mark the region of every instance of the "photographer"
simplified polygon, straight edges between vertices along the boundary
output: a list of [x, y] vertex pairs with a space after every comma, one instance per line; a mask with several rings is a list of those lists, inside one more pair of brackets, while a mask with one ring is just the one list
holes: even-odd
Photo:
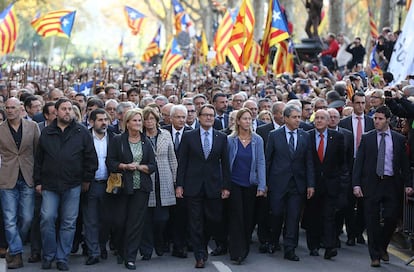
[[364, 47], [363, 47], [361, 43], [361, 39], [358, 37], [356, 37], [353, 42], [347, 46], [346, 51], [352, 54], [352, 59], [347, 63], [347, 67], [350, 71], [351, 70], [359, 63], [363, 63], [364, 57], [366, 53], [366, 51]]

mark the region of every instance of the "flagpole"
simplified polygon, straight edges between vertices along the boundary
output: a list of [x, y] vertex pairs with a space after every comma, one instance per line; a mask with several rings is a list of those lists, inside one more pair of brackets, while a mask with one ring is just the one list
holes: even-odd
[[62, 72], [63, 65], [66, 59], [66, 56], [68, 48], [70, 41], [70, 37], [69, 37], [65, 45], [63, 57], [60, 65], [60, 69]]

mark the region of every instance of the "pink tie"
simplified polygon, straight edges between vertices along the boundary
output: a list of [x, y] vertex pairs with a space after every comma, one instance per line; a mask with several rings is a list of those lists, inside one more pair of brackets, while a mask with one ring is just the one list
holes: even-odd
[[362, 135], [362, 125], [361, 121], [362, 117], [357, 116], [358, 121], [357, 124], [356, 142], [356, 148], [358, 148], [359, 147]]

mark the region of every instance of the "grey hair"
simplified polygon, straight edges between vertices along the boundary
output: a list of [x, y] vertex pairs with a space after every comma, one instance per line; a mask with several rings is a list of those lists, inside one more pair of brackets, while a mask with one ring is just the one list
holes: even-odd
[[185, 114], [187, 118], [188, 113], [187, 109], [184, 105], [180, 104], [179, 104], [177, 105], [172, 106], [171, 110], [170, 111], [170, 116], [172, 117], [176, 112], [177, 111], [183, 111]]
[[300, 108], [295, 105], [291, 104], [288, 105], [287, 104], [283, 112], [283, 116], [286, 117], [290, 117], [290, 116], [294, 111], [297, 112], [301, 113], [302, 112]]
[[117, 113], [119, 114], [123, 113], [124, 109], [129, 107], [130, 108], [132, 109], [136, 107], [135, 106], [132, 102], [128, 101], [126, 102], [120, 102], [117, 107], [116, 110]]

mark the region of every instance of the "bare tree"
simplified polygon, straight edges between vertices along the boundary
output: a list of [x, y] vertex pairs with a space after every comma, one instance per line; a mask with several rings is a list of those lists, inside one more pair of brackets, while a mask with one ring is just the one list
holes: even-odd
[[254, 35], [254, 39], [257, 41], [262, 38], [263, 34], [264, 25], [266, 18], [266, 14], [264, 11], [264, 1], [266, 0], [255, 0], [254, 3], [254, 10], [255, 18]]
[[330, 20], [329, 25], [329, 31], [333, 33], [340, 33], [344, 31], [344, 0], [330, 0], [330, 6], [329, 16]]
[[392, 26], [392, 12], [389, 12], [393, 10], [392, 7], [392, 3], [390, 3], [394, 1], [388, 0], [384, 0], [381, 2], [380, 23], [380, 31], [383, 27], [388, 26]]

